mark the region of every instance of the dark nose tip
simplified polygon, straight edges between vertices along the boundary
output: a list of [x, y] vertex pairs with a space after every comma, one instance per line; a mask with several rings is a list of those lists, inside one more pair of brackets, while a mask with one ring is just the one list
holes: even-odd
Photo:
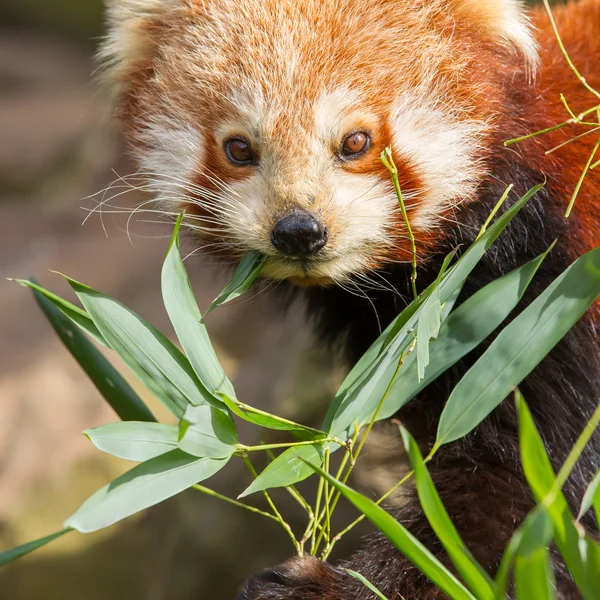
[[271, 239], [275, 248], [285, 254], [301, 258], [315, 254], [326, 245], [328, 237], [328, 230], [314, 216], [304, 210], [295, 210], [276, 221], [271, 234]]

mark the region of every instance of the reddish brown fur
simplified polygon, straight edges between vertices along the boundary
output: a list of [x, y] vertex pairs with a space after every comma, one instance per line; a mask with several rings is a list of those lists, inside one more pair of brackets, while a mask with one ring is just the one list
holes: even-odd
[[[547, 156], [544, 152], [583, 130], [574, 125], [504, 149], [503, 141], [560, 123], [568, 118], [558, 96], [562, 92], [576, 113], [599, 102], [575, 78], [558, 48], [547, 16], [541, 7], [532, 12], [542, 59], [535, 79], [523, 55], [529, 53], [525, 29], [513, 28], [510, 0], [432, 0], [423, 3], [404, 0], [265, 0], [259, 3], [241, 0], [232, 12], [227, 0], [181, 0], [179, 11], [158, 7], [154, 15], [144, 15], [134, 26], [145, 41], [136, 52], [125, 54], [113, 76], [120, 82], [121, 108], [129, 137], [141, 157], [153, 149], [146, 130], [149, 121], [166, 115], [192, 125], [204, 134], [204, 150], [193, 182], [212, 192], [220, 191], [211, 173], [228, 185], [252, 180], [252, 168], [234, 169], [225, 160], [214, 129], [240, 112], [227, 97], [236, 88], [274, 102], [273, 119], [260, 141], [280, 161], [279, 168], [295, 184], [310, 162], [316, 105], [324, 93], [345, 86], [358, 91], [366, 117], [357, 117], [352, 126], [372, 131], [374, 143], [365, 158], [335, 166], [346, 174], [373, 176], [390, 190], [389, 174], [377, 158], [382, 149], [392, 144], [403, 191], [413, 198], [408, 217], [415, 225], [418, 253], [425, 272], [448, 247], [473, 233], [460, 227], [478, 228], [504, 186], [517, 177], [517, 191], [546, 177], [545, 201], [499, 242], [498, 258], [486, 258], [471, 291], [547, 248], [546, 230], [564, 234], [532, 285], [539, 293], [544, 269], [544, 286], [575, 257], [600, 244], [600, 169], [588, 173], [569, 223], [561, 217], [599, 134], [589, 135]], [[440, 496], [467, 545], [490, 573], [496, 570], [504, 546], [533, 503], [520, 469], [515, 416], [506, 402], [470, 436], [446, 447], [429, 466]], [[597, 335], [589, 320], [584, 320], [523, 384], [523, 389], [556, 467], [564, 458], [595, 404], [600, 380], [600, 362]], [[390, 113], [399, 93], [417, 90], [431, 72], [448, 119], [481, 125], [475, 182], [449, 201], [427, 193], [427, 186], [444, 187], [395, 138]], [[310, 559], [299, 559], [250, 579], [238, 597], [243, 600], [372, 600], [364, 587], [342, 571]], [[381, 536], [376, 535], [348, 563], [382, 589], [390, 600], [440, 599], [444, 597]], [[572, 59], [589, 83], [600, 90], [600, 0], [583, 0], [555, 10], [557, 25]], [[346, 334], [350, 323], [349, 351], [355, 358], [375, 336], [375, 327], [366, 322], [365, 307], [331, 287], [314, 302], [327, 318], [323, 330]], [[400, 416], [426, 449], [447, 394], [469, 363], [429, 387]], [[411, 257], [401, 212], [392, 210], [386, 225], [392, 243], [370, 248], [368, 267], [394, 269], [394, 263]], [[435, 553], [443, 553], [414, 497], [397, 514]], [[569, 498], [578, 498], [598, 460], [600, 446], [596, 441], [588, 456], [580, 459], [578, 475], [568, 485]], [[284, 185], [267, 220], [295, 205], [310, 206], [293, 185]], [[323, 203], [319, 214], [329, 225], [333, 245], [340, 234], [343, 210]], [[579, 598], [564, 566], [557, 560], [557, 581], [560, 600]], [[398, 309], [395, 300], [376, 304], [386, 323]], [[300, 283], [331, 283], [333, 279], [305, 277]], [[435, 224], [419, 218], [427, 207], [436, 217]], [[212, 43], [207, 45], [196, 33], [204, 30]], [[600, 305], [590, 314], [599, 325]], [[200, 217], [208, 214], [192, 204]], [[226, 32], [215, 32], [220, 22]]]

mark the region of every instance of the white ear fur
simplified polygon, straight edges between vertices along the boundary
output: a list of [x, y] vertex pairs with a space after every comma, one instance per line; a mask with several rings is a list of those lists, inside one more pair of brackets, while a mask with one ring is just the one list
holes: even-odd
[[127, 73], [131, 65], [141, 58], [148, 55], [153, 49], [153, 42], [146, 29], [149, 22], [155, 17], [174, 5], [179, 0], [106, 0], [107, 33], [103, 43], [100, 48], [98, 57], [102, 64], [105, 77], [109, 82], [118, 86], [122, 83], [122, 76]]
[[521, 0], [455, 0], [455, 13], [458, 18], [478, 24], [505, 41], [505, 43], [514, 47], [522, 54], [531, 73], [534, 73], [539, 62], [538, 47], [524, 6]]

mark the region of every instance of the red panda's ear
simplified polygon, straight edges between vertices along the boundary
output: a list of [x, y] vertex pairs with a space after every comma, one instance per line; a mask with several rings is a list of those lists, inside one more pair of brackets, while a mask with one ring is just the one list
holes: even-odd
[[455, 18], [459, 21], [464, 21], [470, 23], [495, 36], [506, 44], [511, 46], [521, 53], [530, 72], [534, 73], [538, 63], [538, 47], [522, 0], [451, 0], [453, 5]]
[[105, 38], [98, 55], [104, 77], [108, 84], [114, 88], [117, 93], [125, 91], [127, 84], [127, 77], [137, 66], [153, 55], [156, 41], [154, 33], [162, 15], [179, 4], [179, 0], [106, 0], [107, 32]]

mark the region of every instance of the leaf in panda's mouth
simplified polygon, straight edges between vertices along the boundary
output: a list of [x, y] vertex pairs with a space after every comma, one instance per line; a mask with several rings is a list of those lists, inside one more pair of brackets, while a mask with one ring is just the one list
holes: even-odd
[[229, 282], [212, 304], [208, 310], [207, 313], [232, 300], [238, 297], [248, 290], [260, 274], [268, 258], [268, 257], [256, 251], [249, 251], [243, 258]]

